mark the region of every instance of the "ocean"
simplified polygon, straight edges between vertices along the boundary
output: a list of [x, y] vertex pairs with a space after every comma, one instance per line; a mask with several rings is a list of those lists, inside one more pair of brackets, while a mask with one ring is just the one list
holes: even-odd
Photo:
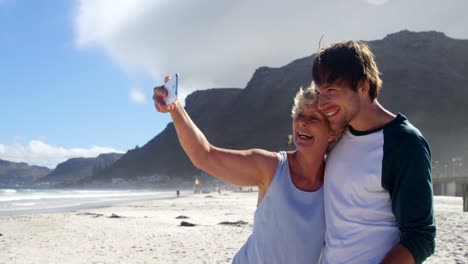
[[176, 191], [136, 190], [81, 190], [59, 189], [0, 189], [0, 216], [26, 215], [40, 213], [63, 212], [71, 211], [81, 209], [92, 208], [107, 207], [124, 202], [128, 202], [140, 200], [146, 200], [168, 198], [176, 196]]

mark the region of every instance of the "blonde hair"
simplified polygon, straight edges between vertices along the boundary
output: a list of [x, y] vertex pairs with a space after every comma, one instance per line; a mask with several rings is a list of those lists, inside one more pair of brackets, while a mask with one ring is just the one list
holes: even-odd
[[294, 104], [292, 108], [292, 115], [291, 115], [293, 119], [296, 118], [298, 110], [306, 104], [316, 104], [318, 101], [318, 96], [317, 98], [315, 87], [313, 82], [310, 87], [306, 88], [305, 89], [301, 87], [295, 96], [294, 100]]

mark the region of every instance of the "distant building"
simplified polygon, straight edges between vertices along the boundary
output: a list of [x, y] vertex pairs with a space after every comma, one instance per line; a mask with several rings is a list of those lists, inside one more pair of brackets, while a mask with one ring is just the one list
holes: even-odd
[[448, 196], [452, 196], [463, 197], [464, 193], [465, 186], [468, 185], [468, 176], [461, 176], [457, 177], [434, 177], [433, 180], [433, 189], [434, 195]]

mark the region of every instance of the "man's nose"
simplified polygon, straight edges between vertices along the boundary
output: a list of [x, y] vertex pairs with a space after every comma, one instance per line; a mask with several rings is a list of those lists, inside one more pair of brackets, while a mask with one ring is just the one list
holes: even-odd
[[330, 106], [330, 101], [328, 97], [329, 96], [321, 95], [320, 96], [318, 100], [318, 108], [321, 112], [322, 111], [325, 109]]

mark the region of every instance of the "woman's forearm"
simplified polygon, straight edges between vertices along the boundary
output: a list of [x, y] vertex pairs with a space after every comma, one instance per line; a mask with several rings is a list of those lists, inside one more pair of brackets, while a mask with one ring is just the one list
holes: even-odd
[[176, 108], [170, 112], [179, 140], [184, 150], [189, 157], [193, 164], [197, 167], [203, 170], [203, 163], [208, 161], [207, 157], [211, 147], [208, 141], [204, 135], [200, 130], [193, 122], [190, 117], [181, 104], [177, 99], [174, 104]]
[[198, 168], [219, 179], [232, 184], [253, 186], [254, 185], [267, 184], [272, 176], [278, 162], [278, 157], [275, 153], [260, 149], [238, 150], [225, 149], [212, 146], [208, 141], [204, 135], [191, 119], [178, 100], [167, 106], [159, 103], [158, 95], [161, 93], [155, 87], [155, 94], [153, 98], [157, 109], [161, 112], [170, 112], [180, 143], [182, 147], [194, 165]]

